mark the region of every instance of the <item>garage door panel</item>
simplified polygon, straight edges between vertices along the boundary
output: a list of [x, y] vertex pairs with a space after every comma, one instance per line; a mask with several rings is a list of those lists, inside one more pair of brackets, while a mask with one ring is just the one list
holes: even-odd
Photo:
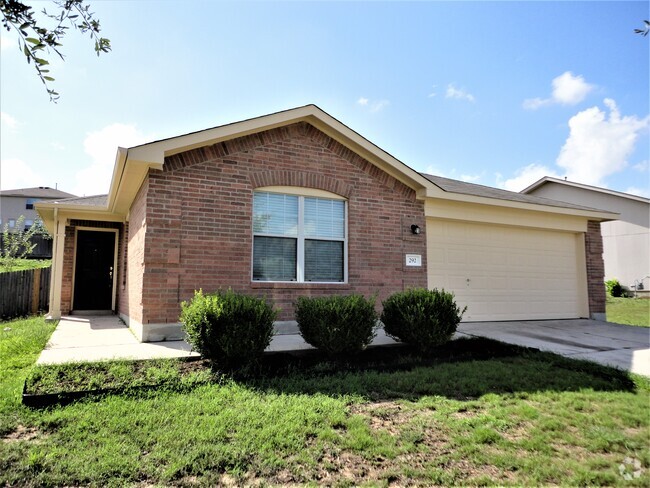
[[573, 233], [457, 222], [429, 219], [427, 223], [428, 268], [429, 288], [444, 288], [455, 293], [458, 304], [469, 306], [465, 316], [467, 321], [572, 318], [583, 316], [584, 298], [580, 291], [577, 235]]

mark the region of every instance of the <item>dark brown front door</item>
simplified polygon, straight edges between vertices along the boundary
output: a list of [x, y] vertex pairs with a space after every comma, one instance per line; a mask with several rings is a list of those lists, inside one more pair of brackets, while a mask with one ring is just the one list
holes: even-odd
[[112, 310], [115, 239], [117, 235], [113, 232], [91, 231], [79, 230], [77, 234], [75, 273], [74, 300], [73, 306], [75, 310]]

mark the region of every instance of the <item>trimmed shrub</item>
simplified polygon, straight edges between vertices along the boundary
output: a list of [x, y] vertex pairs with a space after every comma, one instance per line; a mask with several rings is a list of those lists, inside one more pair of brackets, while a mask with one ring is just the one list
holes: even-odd
[[246, 365], [259, 358], [270, 343], [274, 332], [274, 322], [278, 313], [265, 300], [236, 293], [230, 290], [204, 295], [202, 290], [196, 291], [192, 301], [182, 303], [180, 320], [188, 341], [196, 351], [200, 352], [203, 357], [224, 366]]
[[455, 332], [467, 307], [460, 309], [455, 302], [453, 293], [435, 289], [429, 290], [419, 288], [396, 293], [392, 295], [383, 302], [383, 310], [381, 317], [386, 334], [397, 340], [411, 345], [424, 352], [449, 341]]
[[365, 298], [361, 295], [349, 295], [345, 296], [313, 297], [299, 297], [295, 304], [295, 317], [301, 334], [304, 340], [311, 345], [331, 355], [337, 355], [356, 352], [364, 349], [374, 339], [378, 315], [374, 308], [375, 300]]
[[620, 283], [617, 279], [612, 279], [605, 282], [607, 294], [613, 297], [623, 297], [625, 292], [625, 291]]

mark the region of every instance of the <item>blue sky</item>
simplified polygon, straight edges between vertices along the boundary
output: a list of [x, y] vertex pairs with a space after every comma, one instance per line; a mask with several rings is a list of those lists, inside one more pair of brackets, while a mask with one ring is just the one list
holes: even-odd
[[[48, 185], [83, 196], [107, 192], [117, 145], [125, 147], [313, 103], [416, 170], [518, 191], [546, 174], [650, 197], [649, 38], [632, 33], [649, 17], [649, 2], [289, 2], [109, 1], [90, 1], [114, 50], [97, 58], [87, 37], [71, 31], [64, 43], [65, 63], [50, 55], [55, 88], [62, 97], [53, 105], [9, 32], [3, 31], [0, 55], [1, 189]], [[49, 2], [33, 2], [38, 10]]]

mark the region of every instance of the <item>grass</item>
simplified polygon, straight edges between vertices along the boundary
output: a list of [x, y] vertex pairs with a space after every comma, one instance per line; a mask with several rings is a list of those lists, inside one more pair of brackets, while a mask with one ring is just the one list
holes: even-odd
[[[179, 378], [198, 374], [197, 370], [186, 372], [174, 360], [157, 361], [151, 374], [166, 387], [104, 396], [42, 410], [29, 410], [18, 404], [21, 379], [31, 373], [32, 387], [77, 388], [84, 383], [83, 376], [75, 381], [75, 369], [88, 368], [88, 383], [121, 378], [122, 385], [147, 377], [147, 368], [123, 362], [32, 369], [29, 365], [44, 341], [21, 334], [26, 346], [0, 347], [0, 369], [5, 370], [7, 353], [19, 352], [10, 373], [2, 372], [2, 391], [11, 393], [4, 405], [4, 428], [0, 432], [0, 485], [43, 486], [178, 486], [319, 484], [343, 486], [432, 485], [607, 485], [646, 486], [650, 484], [649, 419], [647, 413], [650, 390], [649, 380], [606, 367], [485, 340], [458, 341], [438, 351], [438, 358], [422, 358], [405, 348], [387, 348], [338, 363], [324, 361], [316, 356], [269, 356], [254, 374], [232, 376], [214, 375], [181, 389]], [[634, 472], [634, 460], [641, 462], [641, 476], [628, 481], [621, 475]], [[49, 326], [37, 318], [44, 337]], [[15, 330], [25, 328], [14, 321]]]
[[0, 273], [5, 272], [19, 271], [31, 269], [42, 268], [46, 268], [51, 266], [51, 260], [49, 259], [42, 260], [34, 259], [20, 259], [15, 261], [14, 265], [10, 269], [4, 266], [0, 266]]
[[37, 358], [55, 327], [55, 323], [46, 323], [42, 317], [27, 318], [0, 323], [0, 435], [15, 427], [18, 418], [24, 410], [17, 406], [20, 401], [20, 396], [22, 392], [22, 386], [30, 368]]
[[617, 298], [609, 296], [607, 298], [606, 310], [607, 320], [615, 323], [645, 327], [650, 327], [650, 299], [642, 298]]

